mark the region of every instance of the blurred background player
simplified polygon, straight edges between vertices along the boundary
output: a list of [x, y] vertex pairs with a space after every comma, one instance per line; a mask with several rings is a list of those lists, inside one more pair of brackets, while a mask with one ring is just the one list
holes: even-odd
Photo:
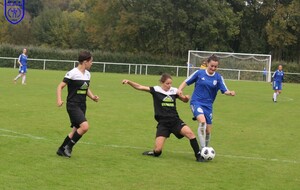
[[205, 59], [200, 66], [200, 69], [206, 69], [207, 67], [207, 60]]
[[274, 89], [273, 98], [273, 102], [277, 103], [277, 97], [282, 91], [282, 84], [284, 80], [284, 73], [282, 69], [282, 65], [279, 65], [278, 68], [278, 70], [274, 72], [274, 74], [272, 76], [273, 84], [272, 82], [273, 86], [273, 91]]
[[185, 103], [189, 101], [189, 95], [177, 95], [177, 88], [172, 88], [172, 77], [168, 74], [162, 74], [160, 81], [161, 85], [152, 87], [144, 86], [129, 80], [125, 79], [121, 82], [124, 84], [128, 84], [137, 90], [148, 92], [152, 95], [154, 104], [155, 119], [158, 122], [156, 134], [155, 147], [153, 151], [147, 151], [142, 154], [144, 155], [153, 156], [157, 157], [161, 155], [162, 151], [165, 141], [170, 135], [172, 133], [179, 139], [186, 137], [190, 140], [190, 144], [194, 152], [197, 161], [201, 162], [204, 160], [200, 155], [199, 145], [197, 141], [196, 137], [192, 131], [179, 117], [176, 107], [176, 99], [178, 98]]
[[58, 85], [57, 90], [57, 106], [61, 107], [63, 105], [62, 96], [62, 89], [66, 86], [68, 86], [68, 90], [67, 103], [66, 105], [68, 114], [71, 122], [71, 126], [72, 130], [64, 140], [62, 144], [57, 151], [57, 155], [67, 157], [71, 157], [72, 148], [89, 129], [89, 125], [85, 117], [86, 109], [86, 96], [87, 96], [94, 101], [98, 102], [99, 97], [93, 94], [89, 88], [91, 74], [88, 70], [91, 68], [93, 59], [91, 53], [86, 51], [84, 51], [79, 53], [78, 62], [79, 62], [78, 66], [73, 69], [66, 74], [62, 82]]
[[223, 94], [231, 96], [235, 96], [235, 91], [229, 91], [226, 86], [223, 77], [218, 73], [216, 71], [219, 64], [219, 60], [214, 54], [208, 58], [207, 63], [208, 61], [208, 66], [206, 70], [199, 70], [197, 71], [189, 77], [179, 86], [178, 90], [178, 94], [181, 94], [183, 89], [188, 85], [195, 83], [194, 91], [190, 103], [191, 107], [194, 117], [198, 122], [198, 133], [201, 149], [208, 146], [210, 140], [212, 127], [213, 109], [213, 104], [219, 89]]
[[265, 66], [263, 69], [263, 81], [266, 81], [267, 72]]
[[19, 69], [19, 73], [14, 79], [14, 83], [16, 83], [18, 79], [18, 78], [22, 77], [22, 84], [24, 85], [26, 84], [26, 80], [27, 66], [27, 61], [28, 57], [27, 54], [27, 50], [28, 49], [24, 48], [22, 54], [20, 55], [18, 59]]

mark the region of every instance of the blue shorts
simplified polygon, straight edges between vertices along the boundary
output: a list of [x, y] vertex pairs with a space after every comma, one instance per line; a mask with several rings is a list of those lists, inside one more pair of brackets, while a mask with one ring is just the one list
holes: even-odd
[[273, 82], [273, 90], [282, 90], [282, 82], [274, 81]]
[[20, 66], [19, 69], [19, 73], [22, 73], [23, 74], [27, 72], [27, 66]]
[[207, 124], [212, 124], [213, 116], [212, 107], [209, 106], [201, 105], [201, 103], [193, 103], [190, 105], [194, 116], [195, 117], [199, 116], [200, 114], [204, 114], [206, 121]]

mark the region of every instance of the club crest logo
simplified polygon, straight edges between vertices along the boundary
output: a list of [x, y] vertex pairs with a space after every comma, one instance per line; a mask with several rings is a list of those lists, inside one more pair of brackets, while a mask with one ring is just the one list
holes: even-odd
[[217, 80], [214, 80], [213, 83], [214, 87], [217, 83]]
[[7, 20], [8, 21], [12, 24], [16, 24], [20, 22], [24, 17], [25, 13], [25, 0], [4, 0], [4, 15]]

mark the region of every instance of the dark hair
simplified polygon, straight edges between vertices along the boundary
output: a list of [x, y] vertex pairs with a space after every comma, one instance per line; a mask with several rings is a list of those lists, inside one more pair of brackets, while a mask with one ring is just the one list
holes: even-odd
[[172, 79], [171, 75], [167, 73], [163, 73], [161, 76], [161, 77], [159, 81], [162, 83], [163, 83], [168, 79]]
[[82, 51], [81, 53], [80, 51], [78, 58], [78, 62], [81, 63], [84, 61], [89, 61], [91, 59], [92, 55], [90, 52], [86, 51]]
[[219, 64], [219, 59], [216, 55], [212, 54], [207, 60], [208, 63], [212, 61], [218, 62]]

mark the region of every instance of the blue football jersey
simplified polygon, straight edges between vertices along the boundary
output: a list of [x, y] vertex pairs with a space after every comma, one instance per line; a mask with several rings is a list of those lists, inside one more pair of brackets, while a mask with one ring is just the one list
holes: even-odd
[[28, 59], [27, 55], [22, 54], [19, 56], [19, 60], [23, 66], [27, 66], [27, 59]]
[[272, 77], [273, 79], [273, 81], [279, 82], [283, 82], [284, 78], [284, 72], [282, 71], [276, 70], [278, 71], [275, 71]]
[[223, 93], [227, 91], [228, 91], [223, 78], [220, 74], [216, 72], [212, 75], [208, 74], [206, 70], [198, 70], [195, 72], [189, 77], [185, 80], [186, 84], [189, 85], [195, 83], [195, 86], [194, 91], [191, 98], [191, 105], [195, 102], [200, 102], [207, 105], [212, 105], [216, 97], [218, 90], [219, 90]]

